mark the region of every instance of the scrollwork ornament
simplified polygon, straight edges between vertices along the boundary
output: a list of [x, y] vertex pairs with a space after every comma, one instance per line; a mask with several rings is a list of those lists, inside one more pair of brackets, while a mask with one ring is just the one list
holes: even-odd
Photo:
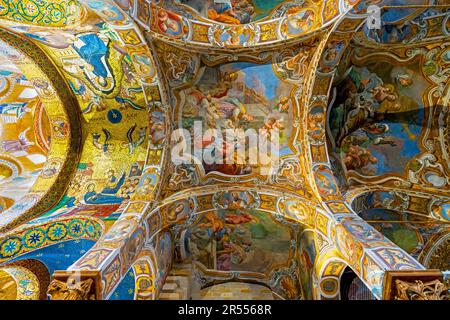
[[450, 295], [448, 291], [449, 289], [446, 284], [438, 280], [423, 283], [425, 282], [418, 280], [414, 282], [408, 282], [396, 279], [395, 283], [397, 292], [394, 298], [396, 300], [450, 300]]

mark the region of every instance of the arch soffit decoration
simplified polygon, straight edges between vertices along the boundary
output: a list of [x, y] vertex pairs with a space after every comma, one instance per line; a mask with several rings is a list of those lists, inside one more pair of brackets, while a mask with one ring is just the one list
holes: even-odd
[[[27, 259], [21, 260], [6, 265], [2, 267], [2, 270], [8, 269], [13, 270], [18, 270], [18, 274], [24, 276], [28, 275], [23, 282], [18, 283], [17, 291], [19, 291], [16, 297], [17, 300], [21, 299], [28, 300], [32, 299], [35, 300], [46, 300], [47, 296], [46, 289], [50, 283], [50, 275], [48, 269], [46, 265], [40, 261], [35, 259]], [[37, 281], [26, 281], [35, 279], [35, 277]]]
[[18, 258], [27, 253], [66, 241], [84, 239], [97, 241], [102, 236], [105, 231], [105, 225], [100, 219], [92, 217], [80, 216], [74, 216], [72, 217], [64, 217], [41, 223], [29, 225], [25, 224], [5, 234], [0, 237], [0, 265], [7, 264], [10, 260]]

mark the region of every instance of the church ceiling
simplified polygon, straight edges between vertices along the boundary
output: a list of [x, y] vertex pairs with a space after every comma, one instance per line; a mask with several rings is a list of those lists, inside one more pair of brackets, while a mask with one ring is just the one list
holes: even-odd
[[[84, 8], [83, 22], [85, 27], [69, 27], [64, 30], [10, 25], [11, 30], [18, 32], [39, 45], [57, 65], [77, 99], [77, 110], [81, 114], [82, 138], [84, 146], [77, 164], [77, 169], [66, 193], [57, 206], [40, 217], [38, 221], [44, 221], [62, 216], [94, 214], [94, 217], [104, 220], [107, 225], [111, 225], [123, 211], [119, 207], [124, 201], [135, 195], [137, 189], [143, 191], [136, 198], [145, 197], [148, 192], [152, 192], [159, 178], [159, 170], [150, 164], [157, 163], [162, 154], [161, 147], [164, 142], [166, 126], [163, 107], [156, 102], [148, 114], [147, 109], [148, 103], [152, 103], [154, 97], [158, 100], [157, 78], [147, 46], [139, 45], [138, 31], [115, 30], [114, 26], [133, 25], [131, 21], [115, 7], [111, 6], [120, 17], [110, 17], [112, 25], [104, 23], [102, 10], [93, 11], [99, 3], [92, 2], [92, 9]], [[146, 178], [140, 183], [140, 179], [143, 174]], [[151, 131], [153, 138], [147, 138]]]
[[293, 299], [301, 297], [301, 285], [298, 273], [295, 270], [299, 253], [297, 247], [293, 245], [299, 237], [300, 233], [299, 225], [285, 221], [277, 221], [276, 216], [269, 215], [265, 212], [251, 209], [247, 210], [219, 210], [215, 212], [208, 212], [191, 227], [181, 233], [179, 241], [182, 245], [180, 254], [181, 258], [188, 258], [201, 264], [200, 269], [205, 268], [202, 281], [204, 287], [210, 281], [232, 277], [243, 279], [259, 279], [260, 282], [268, 285], [280, 295]]
[[[190, 0], [168, 1], [61, 1], [36, 2], [0, 1], [0, 262], [0, 266], [24, 259], [36, 259], [52, 268], [51, 296], [64, 299], [70, 270], [86, 273], [84, 297], [157, 299], [174, 264], [190, 261], [197, 265], [196, 281], [208, 286], [233, 280], [258, 282], [284, 299], [339, 298], [339, 282], [346, 266], [352, 268], [376, 298], [384, 297], [384, 273], [402, 270], [425, 272], [430, 268], [446, 268], [439, 257], [446, 257], [450, 215], [449, 103], [450, 25], [448, 4], [441, 0], [319, 1], [202, 1]], [[367, 24], [368, 4], [378, 4], [384, 24], [375, 30]], [[261, 149], [276, 146], [276, 158], [261, 158]], [[66, 243], [71, 266], [61, 264], [63, 254], [57, 247]], [[0, 270], [0, 277], [11, 278], [21, 267]], [[225, 139], [233, 131], [233, 140]]]
[[[423, 173], [424, 161], [432, 161], [437, 157], [425, 152], [427, 147], [420, 143], [430, 140], [431, 128], [437, 126], [433, 121], [438, 121], [439, 112], [443, 112], [439, 93], [435, 92], [440, 89], [426, 74], [425, 66], [431, 64], [425, 60], [420, 64], [417, 54], [411, 57], [414, 62], [404, 63], [400, 66], [392, 66], [392, 56], [372, 53], [366, 57], [358, 56], [345, 72], [346, 76], [342, 78], [336, 86], [332, 110], [330, 116], [332, 120], [329, 131], [334, 151], [341, 160], [346, 170], [347, 179], [358, 181], [376, 178], [380, 180], [387, 176], [409, 176], [410, 181], [438, 188], [447, 184], [444, 168], [437, 166]], [[442, 150], [445, 146], [445, 140], [437, 140], [437, 147]], [[351, 108], [345, 110], [347, 104]]]

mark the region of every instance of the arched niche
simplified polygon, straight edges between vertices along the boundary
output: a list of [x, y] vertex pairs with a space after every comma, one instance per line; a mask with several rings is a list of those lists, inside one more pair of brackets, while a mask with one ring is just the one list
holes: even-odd
[[341, 300], [341, 278], [344, 272], [348, 266], [348, 264], [342, 260], [338, 258], [331, 258], [326, 260], [321, 267], [319, 274], [318, 284], [317, 299], [324, 300]]

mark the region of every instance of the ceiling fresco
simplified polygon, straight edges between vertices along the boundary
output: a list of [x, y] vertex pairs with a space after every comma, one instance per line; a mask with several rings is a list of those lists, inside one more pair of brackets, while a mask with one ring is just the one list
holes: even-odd
[[[276, 134], [280, 136], [280, 145], [278, 151], [283, 158], [294, 154], [289, 147], [289, 134], [286, 129], [290, 127], [293, 119], [293, 110], [290, 96], [293, 86], [280, 80], [270, 64], [260, 65], [249, 63], [235, 63], [221, 65], [216, 67], [206, 67], [201, 70], [201, 75], [195, 77], [200, 79], [186, 90], [180, 91], [180, 100], [185, 102], [179, 106], [181, 122], [179, 126], [193, 133], [193, 144], [201, 142], [203, 148], [214, 148], [217, 142], [211, 136], [205, 135], [202, 140], [195, 136], [195, 121], [199, 121], [203, 124], [202, 128], [206, 133], [209, 129], [214, 136], [214, 130], [224, 134], [226, 130], [251, 129], [257, 132], [262, 131], [270, 143]], [[241, 165], [209, 165], [203, 161], [201, 169], [201, 175], [216, 174], [227, 176], [243, 176], [261, 173], [257, 171], [264, 169]], [[218, 147], [217, 153], [213, 154], [218, 158], [225, 158], [230, 151], [240, 147], [223, 140], [223, 148]], [[253, 150], [246, 150], [246, 154], [251, 154]], [[241, 159], [237, 162], [244, 163], [246, 159]], [[265, 79], [264, 83], [260, 82], [261, 78]]]
[[83, 13], [83, 8], [77, 0], [64, 0], [48, 1], [44, 0], [38, 1], [28, 1], [24, 2], [19, 0], [7, 0], [0, 3], [0, 17], [3, 19], [9, 20], [25, 24], [58, 27], [64, 27], [68, 25], [75, 24]]
[[[224, 299], [223, 289], [236, 299], [267, 297], [284, 300], [339, 300], [350, 296], [369, 299], [417, 299], [397, 285], [411, 286], [417, 280], [438, 282], [445, 290], [432, 297], [446, 300], [450, 232], [450, 139], [449, 128], [450, 6], [443, 0], [318, 1], [198, 0], [156, 1], [99, 0], [91, 1], [59, 0], [30, 2], [0, 0], [0, 299], [109, 300]], [[380, 28], [370, 28], [371, 5], [379, 6]], [[81, 276], [77, 283], [70, 283], [74, 272]]]
[[429, 85], [417, 70], [417, 66], [403, 67], [394, 67], [383, 62], [378, 63], [374, 62], [370, 65], [362, 67], [352, 66], [346, 71], [347, 76], [336, 88], [336, 98], [330, 116], [330, 130], [335, 142], [335, 151], [342, 160], [347, 171], [353, 171], [362, 176], [380, 176], [384, 174], [402, 174], [409, 161], [420, 153], [419, 139], [426, 120], [428, 106], [424, 105], [421, 93], [425, 91]]
[[189, 0], [179, 0], [180, 4], [188, 5], [206, 18], [219, 22], [229, 24], [244, 24], [263, 19], [271, 15], [272, 11], [285, 1], [280, 0], [272, 1], [251, 0], [249, 1], [220, 1], [211, 0], [207, 1]]
[[71, 123], [69, 115], [75, 120], [76, 113], [65, 108], [71, 103], [68, 98], [65, 106], [62, 102], [62, 97], [66, 98], [65, 92], [59, 94], [44, 72], [42, 68], [32, 62], [32, 56], [41, 54], [37, 51], [28, 56], [25, 48], [30, 48], [30, 43], [24, 42], [23, 47], [17, 50], [13, 46], [13, 42], [18, 39], [4, 34], [2, 45], [3, 60], [5, 64], [4, 74], [4, 85], [8, 87], [10, 91], [5, 92], [2, 116], [2, 151], [5, 159], [3, 163], [14, 172], [3, 179], [4, 187], [13, 197], [14, 202], [7, 210], [3, 210], [1, 224], [18, 223], [44, 211], [53, 205], [61, 195], [61, 190], [53, 186], [62, 180], [64, 174], [70, 174], [72, 167], [71, 162], [79, 156], [75, 152], [79, 147], [79, 138], [73, 139], [80, 125]]
[[[327, 133], [330, 138], [332, 158], [341, 177], [353, 184], [361, 183], [365, 181], [378, 181], [396, 179], [404, 184], [415, 184], [438, 191], [448, 184], [448, 180], [445, 167], [436, 163], [439, 152], [446, 158], [446, 138], [436, 136], [436, 150], [432, 151], [427, 145], [435, 133], [433, 127], [443, 125], [442, 121], [438, 124], [435, 116], [444, 117], [446, 100], [440, 98], [446, 89], [445, 67], [433, 69], [436, 65], [433, 61], [432, 55], [438, 55], [446, 66], [446, 49], [441, 51], [437, 49], [422, 53], [418, 49], [413, 52], [398, 47], [391, 51], [394, 55], [373, 54], [363, 47], [373, 47], [373, 40], [369, 34], [356, 38], [359, 44], [353, 57], [347, 56], [345, 66], [340, 69], [341, 76], [336, 77], [330, 101], [333, 105], [329, 115], [330, 121], [327, 128]], [[430, 24], [433, 12], [427, 11], [418, 16], [415, 20]], [[422, 40], [426, 33], [417, 38], [419, 30], [410, 31], [408, 39]], [[391, 41], [397, 45], [410, 42], [404, 36]], [[436, 19], [441, 20], [445, 15], [439, 12], [434, 12]], [[402, 64], [396, 66], [393, 62], [403, 59]]]

